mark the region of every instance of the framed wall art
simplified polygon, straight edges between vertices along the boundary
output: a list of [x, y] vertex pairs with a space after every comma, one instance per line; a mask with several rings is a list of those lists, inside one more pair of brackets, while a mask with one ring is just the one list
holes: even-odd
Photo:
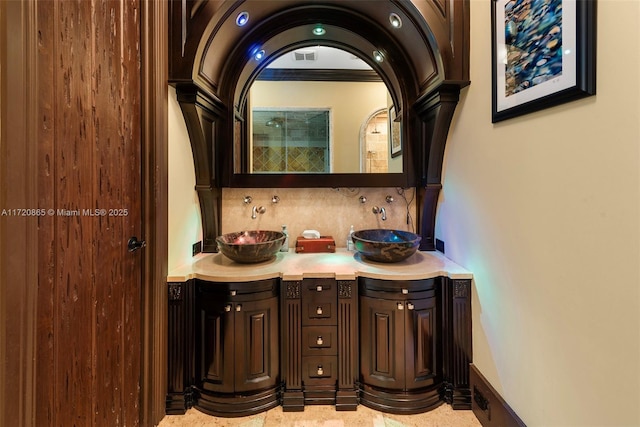
[[493, 123], [536, 111], [595, 94], [596, 90], [596, 0], [491, 0], [492, 29], [492, 119]]
[[396, 116], [395, 111], [395, 106], [392, 105], [389, 109], [388, 113], [389, 129], [388, 133], [389, 135], [389, 141], [391, 157], [396, 157], [402, 154], [401, 126], [401, 122], [399, 120]]

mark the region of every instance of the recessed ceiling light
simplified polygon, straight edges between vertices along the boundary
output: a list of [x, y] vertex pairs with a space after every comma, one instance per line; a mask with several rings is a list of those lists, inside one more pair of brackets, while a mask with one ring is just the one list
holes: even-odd
[[389, 20], [392, 27], [397, 28], [401, 28], [402, 26], [402, 21], [398, 14], [392, 12], [389, 16]]
[[249, 13], [245, 11], [244, 11], [240, 13], [239, 13], [236, 18], [236, 25], [240, 27], [244, 26], [249, 20]]
[[319, 25], [316, 25], [312, 31], [313, 34], [317, 36], [321, 36], [325, 34], [326, 34], [326, 30], [322, 25], [318, 24]]
[[384, 61], [384, 56], [382, 52], [378, 50], [374, 50], [376, 51], [373, 51], [373, 58], [376, 62], [380, 63]]

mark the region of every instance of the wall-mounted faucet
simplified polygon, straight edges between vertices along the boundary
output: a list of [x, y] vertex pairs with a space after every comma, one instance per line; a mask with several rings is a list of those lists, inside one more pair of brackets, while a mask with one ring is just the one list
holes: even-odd
[[251, 203], [252, 199], [252, 197], [248, 195], [243, 198], [243, 202], [244, 204], [248, 204]]
[[257, 214], [263, 214], [266, 212], [266, 208], [263, 206], [258, 207], [254, 206], [253, 206], [252, 210], [252, 214], [251, 218], [254, 219], [255, 219], [257, 218]]
[[384, 207], [381, 207], [375, 206], [372, 208], [372, 212], [377, 215], [377, 214], [381, 214], [381, 218], [384, 222], [387, 219], [386, 215], [386, 211]]
[[362, 195], [359, 198], [360, 203], [365, 204], [367, 200], [366, 196]]

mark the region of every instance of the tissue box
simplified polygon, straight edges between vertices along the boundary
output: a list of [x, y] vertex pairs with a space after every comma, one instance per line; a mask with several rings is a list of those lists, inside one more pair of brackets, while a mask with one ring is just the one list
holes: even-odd
[[322, 236], [317, 239], [309, 239], [299, 236], [296, 240], [296, 244], [295, 249], [296, 253], [322, 253], [327, 252], [334, 253], [336, 247], [335, 240], [330, 236]]

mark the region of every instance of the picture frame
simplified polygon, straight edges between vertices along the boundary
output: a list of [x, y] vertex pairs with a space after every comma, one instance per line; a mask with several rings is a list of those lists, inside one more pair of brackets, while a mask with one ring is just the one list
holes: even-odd
[[596, 94], [596, 0], [549, 0], [545, 2], [520, 2], [513, 0], [491, 0], [492, 40], [492, 123], [527, 114]]
[[394, 158], [402, 154], [401, 122], [396, 117], [395, 108], [392, 104], [388, 111], [388, 116], [389, 128], [388, 132], [389, 138], [390, 154], [392, 158]]

